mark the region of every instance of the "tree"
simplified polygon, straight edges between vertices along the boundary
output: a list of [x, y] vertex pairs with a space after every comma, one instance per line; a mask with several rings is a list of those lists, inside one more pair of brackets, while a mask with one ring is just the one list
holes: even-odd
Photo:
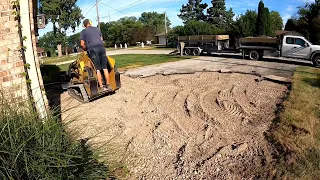
[[275, 35], [275, 31], [278, 30], [282, 30], [283, 26], [283, 19], [281, 17], [279, 12], [275, 11], [271, 11], [269, 15], [270, 25], [271, 31], [271, 35]]
[[316, 44], [320, 44], [319, 33], [320, 29], [320, 25], [316, 22], [319, 22], [320, 16], [320, 2], [319, 0], [315, 0], [315, 2], [313, 3], [305, 3], [307, 4], [303, 7], [299, 7], [298, 13], [299, 17], [297, 23], [297, 31], [305, 35], [311, 42]]
[[[141, 18], [140, 16], [139, 21], [141, 21], [146, 28], [146, 29], [151, 30], [151, 35], [154, 36], [157, 34], [165, 31], [165, 18], [164, 20], [165, 15], [164, 13], [150, 12], [144, 12], [141, 14]], [[168, 29], [171, 24], [171, 23], [168, 17], [166, 17], [167, 25], [167, 27]]]
[[213, 24], [219, 28], [226, 29], [224, 30], [229, 29], [233, 21], [234, 14], [231, 7], [227, 12], [225, 4], [225, 0], [212, 0], [211, 3], [212, 3], [212, 7], [209, 8], [207, 12], [208, 13], [207, 18], [208, 22], [212, 23]]
[[264, 13], [265, 24], [264, 25], [264, 35], [271, 36], [273, 34], [271, 29], [270, 18], [270, 12], [268, 8], [266, 6], [263, 13]]
[[242, 14], [238, 17], [233, 25], [232, 30], [233, 31], [232, 33], [236, 38], [241, 37], [254, 36], [256, 32], [256, 26], [255, 26], [257, 19], [257, 11], [247, 10], [245, 14], [243, 16]]
[[44, 34], [44, 35], [39, 38], [38, 42], [38, 46], [44, 49], [46, 50], [44, 51], [50, 52], [50, 55], [53, 56], [55, 55], [55, 51], [57, 46], [57, 42], [55, 40], [55, 36], [53, 31], [51, 31]]
[[285, 30], [290, 31], [295, 31], [297, 26], [297, 23], [295, 19], [291, 18], [289, 19], [288, 19], [285, 26]]
[[80, 33], [75, 33], [77, 34], [74, 34], [68, 37], [67, 39], [67, 43], [68, 47], [73, 47], [71, 48], [80, 47], [80, 40], [79, 42], [80, 37]]
[[193, 20], [198, 21], [206, 21], [207, 18], [205, 14], [204, 15], [204, 11], [208, 6], [208, 4], [204, 3], [200, 3], [203, 1], [201, 0], [188, 0], [188, 2], [185, 6], [183, 3], [181, 10], [180, 8], [180, 14], [177, 16], [182, 19], [184, 23], [188, 23], [188, 22]]
[[39, 9], [40, 13], [46, 14], [46, 24], [50, 21], [53, 25], [53, 31], [55, 35], [55, 39], [56, 39], [58, 43], [57, 46], [59, 56], [62, 56], [62, 50], [61, 48], [63, 40], [64, 39], [66, 38], [66, 32], [70, 27], [74, 33], [75, 29], [75, 28], [79, 26], [83, 17], [81, 13], [81, 9], [76, 5], [77, 0], [39, 0], [40, 5]]
[[256, 35], [264, 35], [265, 33], [265, 28], [267, 19], [266, 18], [265, 9], [263, 1], [261, 0], [259, 3], [258, 9], [258, 13], [256, 25]]

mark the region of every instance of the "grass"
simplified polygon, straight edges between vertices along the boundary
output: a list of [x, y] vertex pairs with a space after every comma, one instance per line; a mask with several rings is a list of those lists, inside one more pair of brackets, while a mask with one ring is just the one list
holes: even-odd
[[21, 102], [21, 99], [16, 99], [5, 97], [1, 95], [0, 110], [0, 179], [106, 179], [109, 175], [108, 168], [101, 162], [97, 160], [99, 154], [92, 151], [85, 140], [77, 141], [69, 134], [65, 130], [67, 125], [61, 123], [57, 117], [50, 115], [44, 120], [39, 118], [32, 108], [28, 108], [30, 103], [25, 102]]
[[70, 56], [55, 57], [44, 58], [43, 60], [44, 64], [56, 64], [62, 62], [74, 60], [79, 58], [79, 55], [73, 56], [72, 56], [68, 55]]
[[298, 67], [294, 73], [292, 87], [288, 99], [284, 102], [283, 109], [280, 113], [279, 118], [275, 120], [267, 136], [271, 142], [275, 144], [279, 154], [281, 168], [277, 168], [281, 171], [282, 176], [292, 179], [318, 179], [320, 176], [320, 69], [305, 67]]
[[154, 45], [146, 45], [143, 49], [140, 45], [140, 47], [135, 47], [131, 49], [136, 50], [171, 50], [173, 51], [177, 49], [178, 48], [174, 48], [168, 47], [168, 48], [164, 46]]
[[[161, 55], [149, 54], [124, 54], [122, 55], [115, 55], [109, 56], [116, 60], [116, 65], [119, 69], [123, 69], [122, 70], [136, 67], [140, 67], [150, 65], [168, 62], [172, 62], [181, 60], [186, 59], [194, 58], [196, 56], [182, 56], [184, 57], [178, 56], [173, 56], [165, 55], [159, 54]], [[67, 71], [69, 66], [69, 64], [64, 64], [59, 66], [61, 70], [62, 71]]]

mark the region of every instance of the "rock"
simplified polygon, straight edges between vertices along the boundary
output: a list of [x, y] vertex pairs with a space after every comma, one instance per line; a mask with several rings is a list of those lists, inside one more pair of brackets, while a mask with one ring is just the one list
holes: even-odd
[[228, 69], [222, 69], [218, 72], [223, 73], [231, 73], [232, 71]]
[[273, 75], [267, 75], [269, 76], [264, 76], [264, 78], [271, 81], [279, 82], [282, 83], [280, 82], [285, 83], [291, 83], [291, 80], [287, 78]]
[[240, 144], [237, 148], [237, 153], [239, 154], [243, 152], [247, 149], [249, 148], [247, 147], [249, 147], [247, 143], [242, 143], [244, 144]]

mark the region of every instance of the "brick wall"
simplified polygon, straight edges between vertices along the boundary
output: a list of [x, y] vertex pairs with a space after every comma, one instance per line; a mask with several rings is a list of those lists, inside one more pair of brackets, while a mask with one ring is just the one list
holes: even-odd
[[13, 0], [0, 0], [0, 87], [3, 91], [7, 91], [11, 92], [18, 91], [20, 95], [27, 95], [27, 88], [26, 84], [25, 79], [22, 74], [24, 71], [24, 64], [19, 50], [20, 42], [17, 25], [17, 21], [15, 19], [15, 15], [11, 14], [14, 12], [11, 2]]

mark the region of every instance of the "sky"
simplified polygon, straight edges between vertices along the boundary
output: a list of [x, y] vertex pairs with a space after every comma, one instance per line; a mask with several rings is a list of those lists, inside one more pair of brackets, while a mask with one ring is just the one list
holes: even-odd
[[[189, 1], [187, 0], [119, 0], [99, 0], [99, 6], [100, 22], [115, 21], [123, 17], [128, 16], [134, 16], [138, 17], [144, 12], [151, 12], [166, 13], [171, 22], [171, 27], [177, 26], [183, 24], [180, 18], [177, 16], [180, 12], [181, 6]], [[278, 11], [282, 17], [285, 25], [288, 18], [289, 18], [297, 12], [297, 7], [303, 5], [307, 2], [314, 2], [314, 0], [264, 0], [265, 6], [269, 8], [270, 11]], [[246, 12], [247, 9], [257, 11], [258, 7], [259, 0], [225, 0], [227, 9], [232, 8], [236, 16]], [[80, 7], [85, 18], [89, 18], [93, 22], [93, 26], [97, 26], [97, 14], [95, 4], [95, 0], [78, 0], [76, 4]], [[50, 22], [45, 29], [38, 30], [41, 37], [46, 32], [52, 31], [52, 25]], [[202, 0], [203, 3], [207, 3], [210, 8], [211, 4], [211, 0]], [[81, 31], [83, 28], [81, 26], [76, 29], [76, 33]], [[68, 30], [66, 35], [71, 35], [75, 32]]]

